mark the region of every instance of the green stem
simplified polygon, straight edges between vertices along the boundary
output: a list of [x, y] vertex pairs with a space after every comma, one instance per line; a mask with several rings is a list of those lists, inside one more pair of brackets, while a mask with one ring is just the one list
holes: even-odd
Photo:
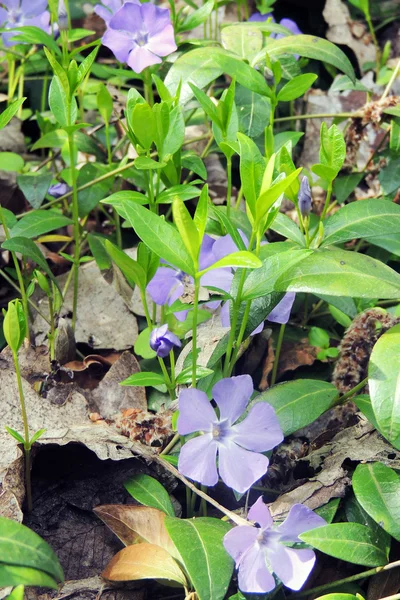
[[388, 95], [394, 83], [394, 82], [399, 74], [400, 68], [400, 60], [399, 60], [391, 77], [381, 97], [381, 100], [384, 100]]
[[24, 429], [24, 437], [25, 441], [24, 445], [25, 461], [25, 477], [28, 512], [32, 512], [32, 501], [31, 478], [30, 447], [31, 449], [29, 434], [29, 428], [24, 395], [21, 375], [17, 352], [13, 352], [13, 358], [17, 379], [18, 389], [20, 401], [22, 417]]
[[50, 357], [52, 361], [55, 360], [55, 325], [54, 310], [53, 301], [51, 297], [49, 297], [49, 304], [50, 326], [49, 344], [50, 350]]
[[232, 185], [232, 159], [231, 157], [227, 157], [227, 194], [226, 201], [227, 217], [229, 220], [230, 216], [231, 205]]
[[[20, 69], [20, 74], [18, 84], [18, 99], [19, 99], [23, 98], [24, 94], [24, 63], [22, 62]], [[17, 117], [21, 119], [22, 115], [23, 105], [21, 105], [18, 111]]]
[[167, 455], [175, 446], [178, 442], [181, 436], [179, 434], [175, 434], [174, 436], [164, 449], [160, 452], [160, 455]]
[[153, 106], [154, 102], [153, 86], [152, 81], [151, 74], [148, 68], [146, 68], [143, 73], [144, 93], [146, 102], [151, 106]]
[[[27, 328], [26, 332], [26, 336], [28, 340], [30, 339], [29, 320], [28, 298], [26, 292], [25, 286], [20, 267], [18, 260], [16, 256], [15, 252], [11, 251], [11, 254], [13, 261], [18, 281], [21, 297], [26, 323]], [[0, 203], [0, 220], [3, 226], [4, 231], [6, 239], [9, 240], [10, 238], [9, 230], [6, 221], [2, 208]]]
[[332, 113], [323, 113], [307, 114], [276, 118], [274, 122], [279, 122], [292, 121], [293, 119], [298, 120], [306, 119], [323, 118], [359, 118], [363, 116], [363, 112], [359, 111], [354, 112]]
[[80, 249], [80, 234], [79, 211], [78, 199], [77, 180], [75, 164], [75, 146], [73, 133], [69, 132], [68, 135], [71, 173], [72, 193], [72, 212], [73, 224], [74, 250], [74, 262], [73, 266], [74, 278], [73, 301], [72, 316], [72, 329], [75, 330], [77, 317], [78, 299], [79, 271]]
[[198, 312], [198, 308], [200, 285], [200, 278], [196, 276], [195, 279], [195, 283], [194, 306], [193, 310], [192, 347], [192, 387], [196, 389], [197, 353], [197, 332]]
[[271, 377], [271, 386], [275, 385], [277, 375], [277, 371], [279, 363], [279, 359], [281, 351], [284, 336], [286, 324], [284, 323], [285, 324], [281, 324], [278, 337], [276, 350], [272, 374]]
[[363, 390], [368, 383], [368, 377], [364, 378], [361, 382], [344, 394], [342, 395], [338, 395], [332, 402], [332, 406], [344, 404], [347, 400], [355, 395], [359, 392]]
[[170, 363], [171, 381], [171, 385], [172, 385], [174, 389], [176, 385], [175, 368], [175, 359], [174, 352], [175, 351], [171, 350], [169, 355], [170, 357]]
[[[316, 594], [331, 588], [341, 586], [344, 584], [349, 583], [363, 579], [374, 575], [383, 571], [387, 571], [395, 568], [400, 567], [400, 560], [393, 562], [388, 564], [382, 567], [378, 567], [338, 580], [310, 589], [297, 593], [291, 594], [290, 598], [294, 600], [295, 599], [308, 596], [313, 596]], [[393, 596], [387, 597], [394, 600]], [[388, 600], [387, 598], [382, 600]]]
[[330, 203], [333, 188], [333, 184], [331, 181], [328, 186], [328, 188], [324, 206], [321, 216], [321, 221], [324, 219]]

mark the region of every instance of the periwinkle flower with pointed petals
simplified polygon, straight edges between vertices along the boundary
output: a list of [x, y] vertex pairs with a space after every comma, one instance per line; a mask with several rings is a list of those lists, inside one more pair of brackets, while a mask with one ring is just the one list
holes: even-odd
[[276, 527], [268, 508], [260, 497], [248, 512], [248, 519], [257, 523], [260, 527], [237, 526], [230, 530], [224, 537], [224, 547], [234, 560], [239, 571], [239, 589], [245, 593], [266, 593], [272, 591], [276, 586], [275, 580], [272, 573], [275, 573], [285, 586], [296, 591], [302, 587], [309, 575], [315, 563], [315, 554], [312, 550], [291, 548], [287, 544], [301, 542], [299, 535], [306, 531], [326, 525], [325, 520], [307, 507], [301, 504], [296, 504], [292, 506], [285, 521]]
[[[255, 404], [241, 422], [237, 422], [245, 411], [254, 390], [252, 380], [248, 374], [220, 380], [213, 388], [212, 395], [219, 409], [219, 418], [214, 410], [205, 393], [192, 388], [181, 391], [179, 398], [179, 414], [177, 427], [180, 435], [185, 435], [200, 432], [199, 436], [191, 439], [184, 444], [180, 452], [178, 468], [182, 474], [206, 486], [214, 486], [218, 481], [218, 472], [225, 484], [240, 493], [244, 493], [267, 472], [269, 461], [262, 453], [276, 447], [283, 439], [283, 434], [273, 407], [262, 401]], [[218, 471], [216, 464], [218, 454]]]
[[[124, 4], [124, 0], [102, 0], [100, 4], [96, 4], [94, 8], [94, 12], [100, 17], [104, 20], [107, 25], [112, 17]], [[134, 4], [140, 5], [140, 0], [127, 0]]]
[[308, 217], [311, 211], [312, 205], [312, 195], [310, 186], [308, 178], [305, 175], [302, 179], [298, 196], [298, 206], [302, 217]]
[[156, 352], [157, 356], [161, 358], [165, 358], [170, 352], [174, 347], [181, 347], [181, 343], [178, 337], [174, 334], [168, 330], [168, 326], [165, 324], [158, 328], [153, 329], [150, 336], [150, 347]]
[[73, 189], [64, 182], [60, 182], [50, 186], [48, 189], [48, 194], [54, 198], [57, 199], [63, 196]]
[[[50, 32], [50, 13], [46, 10], [48, 6], [48, 0], [1, 0], [2, 7], [0, 7], [0, 27], [8, 29], [14, 29], [20, 26], [35, 26], [43, 30], [48, 33]], [[1, 33], [3, 41], [5, 47], [11, 47], [19, 42], [12, 39], [18, 36], [22, 32], [14, 31]]]
[[177, 49], [174, 37], [174, 30], [170, 18], [170, 13], [168, 9], [161, 8], [150, 3], [141, 4], [141, 3], [126, 2], [121, 8], [117, 10], [108, 22], [108, 28], [102, 39], [104, 45], [111, 49], [118, 61], [126, 63], [137, 73], [142, 72], [145, 68], [162, 62], [161, 58], [170, 54]]

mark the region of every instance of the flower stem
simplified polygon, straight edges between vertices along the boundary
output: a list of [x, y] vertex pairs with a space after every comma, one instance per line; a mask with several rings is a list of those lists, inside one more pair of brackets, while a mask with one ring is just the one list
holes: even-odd
[[399, 60], [391, 77], [381, 97], [381, 101], [385, 99], [388, 95], [394, 83], [394, 82], [399, 74], [400, 68], [400, 60]]
[[231, 202], [232, 188], [232, 158], [228, 156], [227, 161], [227, 188], [226, 207], [227, 211], [226, 213], [228, 220], [230, 217]]
[[146, 68], [143, 73], [144, 94], [146, 102], [151, 106], [153, 106], [154, 102], [154, 97], [152, 83], [151, 74], [148, 68]]
[[359, 118], [363, 116], [363, 112], [359, 111], [354, 112], [332, 113], [321, 113], [298, 115], [286, 117], [280, 117], [275, 119], [275, 122], [279, 122], [292, 121], [293, 119], [298, 120], [306, 119], [323, 118]]
[[321, 221], [324, 219], [329, 206], [333, 189], [333, 184], [331, 181], [328, 186], [328, 188], [324, 206], [321, 216]]
[[17, 352], [13, 352], [13, 358], [17, 379], [18, 388], [24, 431], [24, 437], [25, 441], [24, 445], [25, 463], [25, 477], [26, 489], [28, 512], [32, 512], [32, 501], [31, 478], [30, 468], [31, 470], [30, 452], [31, 444], [30, 446], [29, 430], [28, 419], [27, 415], [21, 375]]
[[285, 324], [281, 324], [278, 337], [276, 350], [273, 368], [271, 379], [271, 386], [273, 386], [274, 385], [276, 381], [277, 371], [279, 363], [279, 359], [281, 351], [285, 330], [286, 324], [284, 323]]
[[75, 165], [75, 150], [74, 137], [72, 132], [68, 132], [68, 137], [70, 160], [72, 191], [72, 213], [73, 223], [74, 249], [74, 261], [73, 265], [74, 277], [73, 302], [72, 315], [72, 329], [75, 331], [77, 316], [78, 295], [79, 275], [80, 247], [80, 234], [79, 211], [77, 187], [77, 181]]
[[192, 345], [192, 387], [196, 389], [197, 353], [197, 332], [198, 312], [198, 308], [200, 285], [200, 278], [196, 276], [195, 279], [195, 285], [194, 306], [193, 310]]
[[332, 406], [339, 405], [343, 404], [345, 402], [350, 398], [355, 395], [363, 389], [368, 383], [368, 377], [364, 379], [358, 384], [347, 392], [342, 395], [338, 395], [332, 402]]

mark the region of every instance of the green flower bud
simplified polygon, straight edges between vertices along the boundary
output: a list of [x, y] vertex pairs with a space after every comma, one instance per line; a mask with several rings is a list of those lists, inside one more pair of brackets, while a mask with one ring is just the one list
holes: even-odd
[[47, 296], [50, 296], [51, 292], [50, 286], [48, 281], [44, 274], [39, 271], [40, 270], [35, 270], [34, 272], [34, 276], [39, 286], [42, 290]]
[[21, 347], [25, 337], [27, 329], [27, 326], [24, 311], [20, 300], [9, 301], [7, 312], [4, 317], [3, 328], [4, 336], [11, 350], [16, 353]]

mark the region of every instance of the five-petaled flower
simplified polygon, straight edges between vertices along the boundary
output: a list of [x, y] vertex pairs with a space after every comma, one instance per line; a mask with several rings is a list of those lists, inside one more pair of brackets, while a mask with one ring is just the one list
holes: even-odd
[[138, 0], [137, 2], [127, 2], [108, 20], [108, 27], [102, 39], [104, 45], [111, 49], [117, 59], [122, 63], [127, 63], [135, 72], [139, 73], [149, 66], [161, 63], [161, 58], [170, 54], [177, 49], [174, 37], [174, 30], [170, 18], [170, 14], [168, 9], [161, 8], [150, 3], [141, 4]]
[[158, 328], [153, 329], [150, 336], [150, 347], [156, 352], [157, 356], [161, 358], [165, 358], [174, 347], [181, 347], [181, 343], [178, 337], [174, 334], [168, 330], [167, 323]]
[[[222, 379], [213, 387], [212, 394], [219, 411], [219, 417], [216, 413], [204, 392], [192, 388], [181, 391], [179, 398], [178, 432], [181, 436], [199, 432], [200, 436], [188, 440], [181, 448], [178, 465], [179, 471], [186, 476], [207, 486], [214, 486], [218, 481], [218, 472], [225, 484], [240, 493], [244, 493], [267, 472], [269, 459], [262, 453], [272, 449], [283, 440], [283, 434], [273, 407], [262, 401], [254, 404], [245, 418], [239, 422], [245, 411], [254, 390], [252, 380], [248, 374], [235, 377]], [[219, 461], [217, 470], [217, 453]]]
[[298, 590], [303, 586], [315, 563], [315, 553], [310, 549], [298, 549], [289, 547], [288, 544], [295, 544], [301, 542], [299, 535], [306, 531], [326, 525], [324, 519], [302, 504], [296, 504], [292, 506], [285, 521], [276, 527], [273, 527], [274, 523], [268, 508], [260, 497], [248, 512], [248, 519], [257, 523], [259, 527], [238, 526], [230, 530], [224, 537], [224, 547], [234, 560], [239, 571], [239, 587], [242, 592], [249, 593], [266, 593], [272, 591], [276, 585], [272, 572], [282, 581], [284, 585], [293, 590]]
[[[7, 29], [14, 29], [20, 26], [35, 26], [47, 32], [50, 32], [50, 13], [46, 10], [48, 5], [48, 0], [1, 0], [2, 7], [0, 7], [0, 26]], [[5, 47], [11, 47], [19, 42], [12, 38], [17, 36], [22, 32], [15, 31], [1, 33], [3, 41]]]

